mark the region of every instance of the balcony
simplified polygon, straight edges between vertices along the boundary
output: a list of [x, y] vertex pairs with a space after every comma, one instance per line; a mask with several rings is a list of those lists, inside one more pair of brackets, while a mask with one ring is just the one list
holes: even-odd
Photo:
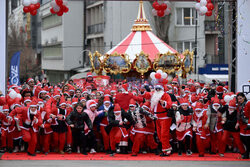
[[206, 54], [204, 58], [205, 58], [205, 64], [227, 64], [225, 62], [224, 55], [216, 55]]
[[220, 32], [220, 30], [219, 32], [216, 24], [216, 21], [206, 21], [204, 22], [205, 34], [219, 34]]
[[102, 23], [98, 24], [88, 26], [88, 34], [94, 34], [103, 33], [104, 29], [104, 24]]

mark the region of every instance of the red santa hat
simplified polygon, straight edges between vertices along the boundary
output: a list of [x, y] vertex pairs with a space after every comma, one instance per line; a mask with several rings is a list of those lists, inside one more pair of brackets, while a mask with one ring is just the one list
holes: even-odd
[[89, 103], [89, 108], [96, 106], [95, 107], [97, 106], [96, 101], [92, 100], [90, 100]]
[[104, 92], [104, 96], [111, 96], [110, 93], [110, 92], [107, 88]]
[[101, 95], [105, 94], [106, 89], [104, 92], [103, 88], [99, 87], [101, 88], [98, 88], [98, 90], [97, 93], [98, 91]]
[[224, 89], [223, 91], [223, 86], [217, 86], [216, 91], [216, 93], [223, 93]]
[[191, 94], [192, 93], [195, 93], [196, 91], [196, 89], [194, 85], [192, 85], [190, 89]]
[[229, 104], [229, 108], [234, 109], [236, 109], [236, 100], [234, 99], [230, 101]]
[[110, 92], [115, 93], [117, 92], [117, 89], [113, 86]]
[[92, 87], [90, 83], [86, 83], [85, 88], [88, 89], [92, 89]]
[[103, 101], [104, 105], [106, 103], [111, 103], [110, 100], [109, 96], [105, 96], [104, 99], [104, 103]]
[[175, 102], [172, 102], [172, 106], [178, 107], [178, 105], [177, 101], [173, 101]]
[[73, 98], [72, 101], [72, 105], [79, 103], [78, 102], [78, 98]]
[[3, 111], [8, 111], [9, 113], [9, 107], [6, 103], [3, 107], [2, 111], [5, 112]]
[[66, 102], [64, 98], [61, 98], [59, 105], [59, 106], [66, 105]]
[[214, 106], [215, 105], [220, 105], [220, 100], [216, 95], [212, 98], [211, 99], [211, 100]]
[[61, 97], [60, 93], [57, 91], [56, 90], [53, 94], [53, 98], [60, 97]]
[[130, 99], [129, 106], [130, 107], [136, 107], [136, 103], [134, 99]]
[[128, 92], [128, 84], [122, 84], [122, 91], [126, 93]]
[[224, 91], [227, 92], [228, 92], [229, 87], [227, 85], [223, 87]]
[[80, 100], [81, 102], [84, 101], [86, 102], [86, 98], [85, 97], [81, 97]]
[[202, 103], [201, 102], [197, 102], [195, 106], [195, 111], [202, 111], [204, 107]]
[[174, 79], [173, 77], [172, 84], [176, 83], [177, 85], [178, 83], [178, 78], [176, 76]]
[[69, 84], [68, 83], [69, 91], [70, 92], [75, 92], [75, 87]]
[[187, 85], [193, 85], [194, 84], [194, 80], [190, 79], [189, 80], [187, 83]]
[[151, 95], [150, 92], [146, 92], [143, 96], [143, 98], [145, 98], [147, 100], [151, 99]]
[[32, 101], [30, 97], [24, 97], [24, 103], [29, 102], [31, 102]]
[[199, 82], [195, 82], [194, 85], [195, 86], [199, 86], [200, 87], [201, 86]]
[[121, 109], [119, 104], [116, 103], [114, 107], [114, 111], [112, 112], [117, 113], [121, 113]]
[[39, 107], [37, 105], [37, 101], [34, 100], [33, 99], [29, 105], [29, 107]]
[[50, 99], [51, 95], [50, 92], [49, 94], [48, 92], [45, 96], [45, 97], [49, 97]]
[[188, 100], [185, 98], [181, 98], [180, 97], [179, 102], [181, 106], [184, 105], [188, 105], [189, 106], [190, 105]]
[[88, 93], [87, 89], [84, 88], [82, 91], [82, 96], [84, 93]]
[[184, 91], [186, 93], [190, 93], [190, 89], [189, 88], [185, 88]]
[[32, 78], [28, 78], [26, 81], [27, 84], [32, 81], [34, 81], [34, 79]]
[[93, 77], [92, 73], [90, 72], [88, 72], [87, 75], [87, 77]]
[[44, 104], [44, 101], [42, 99], [38, 99], [37, 105], [38, 104], [39, 105], [40, 104]]
[[142, 108], [147, 108], [145, 109], [150, 110], [150, 102], [149, 101], [145, 101], [147, 102], [143, 103]]
[[69, 92], [67, 91], [66, 91], [62, 94], [69, 96], [70, 96]]
[[42, 85], [40, 81], [37, 81], [37, 84], [35, 85], [40, 86]]
[[164, 90], [164, 88], [162, 84], [159, 83], [155, 85], [155, 89], [159, 89]]

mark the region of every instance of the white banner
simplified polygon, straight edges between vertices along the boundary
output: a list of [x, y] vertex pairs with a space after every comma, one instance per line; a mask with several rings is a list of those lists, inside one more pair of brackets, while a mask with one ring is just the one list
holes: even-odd
[[5, 95], [6, 81], [6, 32], [6, 0], [1, 0], [0, 3], [0, 89]]
[[249, 10], [250, 6], [250, 0], [237, 0], [237, 50], [237, 78], [236, 82], [237, 86], [237, 92], [242, 91], [242, 86], [245, 85], [250, 85], [249, 80], [250, 82], [250, 14]]

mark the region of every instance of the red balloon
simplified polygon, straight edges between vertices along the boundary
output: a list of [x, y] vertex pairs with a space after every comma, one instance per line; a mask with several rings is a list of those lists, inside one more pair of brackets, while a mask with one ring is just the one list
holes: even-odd
[[161, 74], [160, 73], [156, 73], [155, 76], [156, 79], [161, 79]]
[[162, 82], [163, 84], [167, 84], [168, 82], [168, 80], [167, 79], [163, 79]]
[[33, 10], [29, 12], [31, 13], [30, 14], [34, 16], [35, 15], [37, 14], [37, 10]]
[[160, 6], [158, 2], [156, 0], [153, 4], [153, 8], [157, 10], [160, 10]]
[[36, 3], [38, 4], [35, 4], [36, 9], [39, 9], [40, 7], [40, 3]]
[[163, 17], [164, 15], [164, 10], [159, 10], [158, 9], [157, 14], [159, 17]]
[[211, 1], [212, 0], [207, 0], [207, 3], [210, 3]]
[[34, 10], [36, 10], [36, 8], [35, 4], [32, 4], [29, 6], [30, 12]]
[[197, 0], [198, 4], [200, 1], [201, 0]]
[[206, 16], [211, 16], [212, 15], [212, 11], [210, 10], [209, 9], [206, 13]]
[[56, 14], [56, 13], [52, 7], [50, 10], [50, 11], [52, 14]]
[[167, 4], [163, 3], [160, 5], [160, 9], [162, 10], [166, 10], [167, 8]]
[[69, 10], [69, 8], [68, 7], [64, 5], [63, 8], [63, 10], [66, 14]]
[[214, 8], [214, 6], [211, 2], [207, 4], [207, 9], [209, 10], [213, 10]]
[[24, 6], [23, 9], [24, 13], [28, 13], [30, 11], [28, 6]]
[[59, 6], [62, 6], [63, 4], [63, 0], [56, 0], [56, 4]]
[[62, 16], [63, 15], [63, 11], [61, 10], [58, 12], [57, 13], [58, 16]]

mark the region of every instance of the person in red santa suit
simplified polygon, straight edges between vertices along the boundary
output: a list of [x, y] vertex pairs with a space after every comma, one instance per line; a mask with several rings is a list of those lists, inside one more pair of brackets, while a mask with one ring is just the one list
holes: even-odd
[[154, 113], [157, 118], [156, 122], [157, 134], [162, 145], [162, 152], [161, 156], [169, 156], [171, 153], [172, 148], [169, 142], [170, 138], [170, 128], [172, 120], [171, 118], [167, 116], [167, 113], [170, 108], [171, 108], [172, 103], [171, 96], [170, 98], [169, 94], [165, 93], [162, 85], [156, 85], [155, 87], [155, 91], [152, 96], [151, 99], [151, 109]]
[[[185, 148], [186, 145], [186, 153], [187, 155], [191, 155], [192, 153], [190, 149], [191, 140], [192, 136], [192, 130], [191, 126], [193, 111], [190, 107], [189, 103], [187, 99], [179, 99], [180, 104], [180, 108], [179, 109], [176, 113], [175, 115], [176, 119], [176, 125], [177, 123], [176, 129], [176, 133], [179, 146], [178, 150], [178, 154], [181, 155]], [[184, 144], [185, 141], [185, 146]]]
[[250, 145], [250, 111], [250, 101], [247, 101], [247, 99], [244, 93], [238, 93], [237, 96], [237, 105], [238, 103], [237, 109], [239, 113], [240, 117], [240, 134], [241, 140], [245, 146], [246, 148], [246, 152], [244, 156], [245, 159], [249, 159]]
[[0, 121], [2, 122], [1, 129], [1, 149], [0, 151], [3, 153], [7, 151], [11, 153], [12, 153], [13, 149], [13, 132], [15, 129], [15, 123], [13, 119], [10, 123], [7, 118], [7, 117], [9, 114], [9, 107], [8, 105], [4, 105], [2, 111], [1, 113], [0, 111]]
[[198, 149], [199, 155], [199, 157], [204, 157], [206, 145], [207, 145], [207, 136], [209, 136], [209, 129], [207, 128], [205, 129], [204, 127], [206, 124], [208, 118], [206, 112], [206, 110], [204, 110], [204, 107], [202, 103], [201, 102], [197, 102], [194, 108], [193, 120], [192, 125], [193, 123], [193, 130], [196, 134], [196, 144]]
[[[135, 123], [131, 115], [131, 113], [129, 113], [123, 110], [119, 105], [120, 104], [116, 104], [108, 110], [108, 118], [109, 122], [108, 127], [107, 125], [105, 129], [107, 133], [110, 137], [111, 155], [113, 157], [116, 151], [116, 148], [121, 141], [123, 141], [124, 145], [126, 143], [127, 146], [128, 142], [128, 134], [127, 129], [129, 129], [129, 126], [132, 125], [136, 124]], [[126, 152], [126, 147], [122, 147], [122, 152]], [[129, 121], [130, 125], [129, 124], [128, 126], [127, 121]]]
[[28, 84], [27, 87], [28, 89], [32, 91], [33, 95], [35, 94], [35, 88], [36, 90], [35, 82], [33, 78], [28, 78], [26, 82]]
[[51, 122], [51, 127], [53, 131], [54, 147], [55, 145], [56, 152], [59, 152], [60, 154], [64, 154], [64, 151], [63, 151], [66, 139], [66, 133], [68, 129], [67, 123], [66, 122], [66, 118], [69, 114], [69, 113], [66, 108], [66, 103], [64, 99], [65, 98], [61, 98], [59, 103], [59, 107], [54, 110], [52, 110], [52, 113], [49, 113], [50, 119], [47, 121]]
[[37, 101], [32, 101], [29, 106], [29, 107], [16, 108], [13, 110], [11, 112], [8, 117], [9, 121], [12, 121], [17, 114], [20, 114], [20, 125], [19, 123], [22, 133], [22, 137], [24, 141], [28, 143], [28, 155], [35, 156], [35, 150], [37, 142], [37, 135], [39, 126], [43, 123], [42, 122], [40, 111], [38, 111]]
[[223, 113], [221, 122], [223, 125], [224, 132], [223, 133], [219, 149], [219, 155], [224, 158], [224, 154], [226, 146], [227, 141], [229, 136], [232, 135], [239, 150], [241, 154], [243, 159], [248, 158], [244, 156], [246, 151], [240, 139], [239, 119], [239, 114], [237, 111], [236, 103], [236, 99], [234, 99], [229, 102], [228, 109]]
[[211, 136], [211, 147], [210, 154], [216, 154], [219, 148], [219, 146], [222, 136], [223, 132], [223, 128], [221, 123], [222, 119], [222, 115], [224, 108], [225, 107], [221, 106], [219, 98], [216, 96], [212, 98], [211, 99], [211, 104], [207, 109], [207, 115], [208, 117], [207, 122], [204, 126], [205, 130], [207, 128], [209, 128]]
[[[137, 156], [139, 150], [144, 143], [144, 142], [146, 138], [146, 134], [148, 134], [147, 129], [147, 122], [146, 117], [148, 117], [153, 120], [157, 119], [156, 118], [153, 114], [146, 110], [144, 110], [136, 105], [135, 101], [132, 98], [130, 101], [129, 107], [129, 111], [127, 112], [130, 112], [135, 122], [133, 129], [131, 131], [132, 135], [131, 138], [133, 143], [132, 152], [132, 156]], [[156, 149], [155, 147], [154, 149]]]
[[6, 99], [4, 95], [0, 89], [0, 106], [2, 106], [6, 104]]
[[103, 140], [104, 148], [107, 154], [111, 153], [110, 152], [110, 138], [105, 129], [105, 128], [108, 124], [108, 117], [107, 117], [109, 109], [112, 107], [112, 102], [111, 104], [110, 98], [109, 96], [105, 96], [104, 98], [103, 105], [99, 107], [98, 111], [102, 110], [104, 111], [102, 115], [101, 113], [99, 117], [101, 119], [100, 128], [100, 129], [102, 136]]
[[90, 85], [91, 86], [91, 90], [96, 90], [97, 88], [97, 86], [95, 82], [94, 83], [94, 79], [93, 76], [91, 72], [88, 72], [87, 75], [85, 86], [86, 88], [86, 85]]

